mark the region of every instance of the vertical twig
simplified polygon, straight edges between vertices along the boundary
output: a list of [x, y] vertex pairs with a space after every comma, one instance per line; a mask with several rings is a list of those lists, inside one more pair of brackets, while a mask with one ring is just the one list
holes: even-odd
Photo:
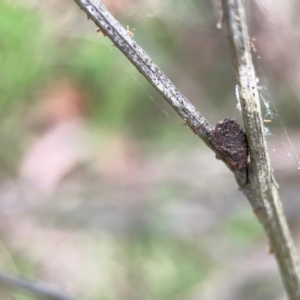
[[298, 258], [283, 212], [276, 185], [273, 179], [272, 170], [270, 166], [261, 114], [260, 101], [256, 83], [256, 77], [251, 54], [248, 32], [245, 15], [244, 5], [242, 0], [222, 0], [224, 18], [227, 28], [227, 33], [233, 61], [237, 83], [239, 88], [240, 99], [244, 123], [249, 145], [250, 157], [251, 161], [250, 166], [250, 183], [255, 192], [255, 198], [249, 199], [254, 210], [265, 229], [271, 246], [277, 260], [284, 285], [290, 300], [300, 299], [300, 272]]

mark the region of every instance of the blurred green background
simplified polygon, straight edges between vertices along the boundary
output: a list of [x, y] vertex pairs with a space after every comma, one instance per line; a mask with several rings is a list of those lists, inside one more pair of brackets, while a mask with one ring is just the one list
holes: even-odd
[[[283, 299], [284, 292], [273, 257], [267, 254], [267, 241], [248, 204], [238, 190], [230, 173], [183, 123], [165, 102], [107, 38], [96, 32], [96, 27], [72, 1], [1, 0], [0, 5], [0, 200], [0, 268], [9, 274], [42, 282], [58, 290], [62, 290], [79, 299], [156, 299], [231, 299]], [[224, 29], [218, 29], [217, 24], [221, 22], [220, 3], [216, 1], [135, 0], [112, 1], [106, 0], [104, 4], [125, 28], [129, 26], [134, 38], [212, 125], [227, 117], [234, 117], [242, 123], [240, 111], [236, 109], [235, 80]], [[256, 66], [272, 165], [280, 185], [284, 206], [297, 243], [299, 243], [299, 186], [300, 150], [299, 127], [300, 123], [298, 43], [299, 21], [295, 20], [298, 4], [291, 1], [280, 1], [275, 4], [257, 0], [246, 4], [254, 61]], [[32, 295], [3, 288], [0, 292], [1, 299], [38, 299]]]

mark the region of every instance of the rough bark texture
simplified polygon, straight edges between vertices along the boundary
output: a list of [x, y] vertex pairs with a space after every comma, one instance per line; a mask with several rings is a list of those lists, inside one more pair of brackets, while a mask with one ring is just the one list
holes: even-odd
[[[99, 0], [74, 0], [87, 14], [89, 19], [92, 19], [103, 34], [111, 39], [113, 43], [132, 63], [139, 71], [173, 108], [178, 114], [193, 131], [197, 135], [217, 154], [219, 153], [211, 141], [213, 128], [209, 123], [184, 96], [180, 92], [167, 76], [160, 70], [158, 66], [153, 63], [151, 59], [139, 45], [132, 39], [131, 34], [127, 32], [117, 20], [110, 14]], [[237, 175], [239, 182], [244, 182], [246, 177], [245, 169], [244, 172], [239, 172]], [[231, 168], [231, 164], [226, 157], [221, 156], [220, 158]]]
[[[270, 245], [276, 257], [284, 285], [290, 300], [300, 299], [300, 272], [298, 258], [283, 212], [276, 185], [273, 179], [272, 170], [270, 166], [261, 115], [260, 101], [256, 83], [256, 78], [250, 48], [248, 32], [246, 22], [244, 5], [242, 0], [222, 0], [224, 16], [235, 72], [237, 83], [239, 87], [239, 93], [245, 129], [248, 139], [251, 162], [249, 181], [248, 185], [253, 192], [254, 197], [248, 197], [253, 208], [264, 228], [269, 239]], [[248, 195], [249, 189], [244, 189], [245, 194]]]
[[[285, 288], [291, 300], [300, 299], [299, 270], [298, 258], [284, 216], [271, 170], [263, 130], [258, 92], [256, 85], [256, 79], [249, 44], [244, 9], [241, 1], [235, 0], [223, 0], [224, 17], [228, 28], [228, 36], [231, 47], [234, 65], [239, 89], [245, 127], [247, 138], [238, 124], [231, 119], [220, 121], [214, 129], [194, 107], [179, 91], [160, 69], [154, 64], [150, 58], [128, 33], [98, 0], [74, 0], [84, 10], [106, 36], [108, 36], [111, 40], [135, 66], [151, 84], [166, 100], [184, 120], [187, 125], [222, 159], [233, 172], [238, 184], [250, 203], [254, 211], [263, 225], [278, 263]], [[248, 147], [247, 141], [248, 139], [251, 164], [247, 165]], [[217, 133], [219, 129], [225, 133], [226, 137]], [[234, 142], [240, 143], [238, 147], [234, 147]]]

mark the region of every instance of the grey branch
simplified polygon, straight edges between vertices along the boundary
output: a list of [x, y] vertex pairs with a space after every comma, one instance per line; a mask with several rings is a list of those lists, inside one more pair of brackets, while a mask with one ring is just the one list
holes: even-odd
[[0, 286], [2, 286], [15, 290], [19, 290], [28, 292], [48, 300], [74, 300], [76, 299], [72, 297], [65, 294], [52, 289], [48, 287], [41, 283], [33, 282], [32, 282], [28, 280], [12, 277], [2, 272], [0, 272]]
[[[81, 9], [85, 11], [89, 19], [92, 19], [96, 25], [104, 34], [110, 38], [113, 43], [132, 63], [138, 70], [164, 98], [185, 122], [215, 153], [219, 153], [217, 148], [212, 141], [213, 128], [209, 123], [184, 96], [180, 92], [167, 76], [160, 70], [158, 66], [153, 63], [151, 59], [139, 45], [132, 39], [130, 35], [123, 27], [107, 10], [99, 0], [75, 0]], [[245, 182], [245, 170], [236, 172], [237, 181], [241, 182]], [[232, 169], [232, 165], [226, 158], [219, 155], [219, 158], [223, 160], [231, 170]]]
[[75, 0], [81, 8], [82, 8], [101, 30], [107, 36], [112, 40], [115, 46], [121, 50], [124, 54], [152, 85], [168, 102], [182, 118], [187, 120], [190, 127], [197, 131], [197, 133], [205, 143], [211, 146], [211, 135], [212, 127], [208, 122], [195, 108], [179, 91], [175, 86], [157, 66], [152, 61], [148, 55], [144, 51], [131, 37], [118, 21], [112, 16], [100, 2], [99, 0]]
[[[222, 157], [221, 158], [233, 172], [241, 189], [249, 201], [254, 211], [263, 225], [277, 260], [285, 288], [291, 300], [300, 299], [299, 272], [298, 258], [285, 220], [269, 163], [261, 116], [259, 97], [256, 85], [256, 78], [250, 50], [244, 10], [241, 1], [223, 0], [224, 17], [228, 28], [228, 36], [231, 48], [243, 111], [243, 115], [250, 151], [251, 165], [243, 169], [234, 169], [232, 164]], [[109, 37], [115, 46], [120, 49], [123, 53], [135, 66], [151, 84], [166, 100], [185, 121], [190, 128], [216, 153], [220, 153], [214, 142], [214, 129], [194, 107], [179, 91], [160, 69], [154, 64], [150, 58], [113, 16], [109, 13], [99, 0], [74, 0], [83, 9], [105, 35]], [[235, 128], [239, 129], [233, 124]]]
[[248, 139], [251, 160], [250, 177], [250, 184], [255, 196], [249, 198], [251, 204], [260, 221], [263, 225], [269, 239], [270, 244], [277, 260], [284, 285], [290, 300], [300, 299], [300, 272], [298, 258], [283, 212], [281, 203], [279, 198], [276, 184], [273, 178], [272, 171], [269, 160], [261, 115], [260, 101], [256, 83], [256, 77], [251, 54], [243, 0], [222, 0], [222, 3], [228, 38], [230, 45], [236, 78], [239, 88], [240, 99], [245, 129]]

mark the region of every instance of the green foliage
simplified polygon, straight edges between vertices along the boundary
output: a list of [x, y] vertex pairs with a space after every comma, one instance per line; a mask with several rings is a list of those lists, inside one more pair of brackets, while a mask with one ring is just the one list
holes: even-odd
[[23, 253], [23, 252], [12, 249], [8, 249], [4, 248], [4, 244], [2, 250], [3, 254], [0, 258], [0, 268], [7, 271], [12, 274], [17, 273], [17, 275], [23, 276], [27, 278], [35, 278], [36, 276], [36, 267], [37, 267], [28, 256]]
[[37, 298], [33, 296], [28, 294], [14, 293], [15, 300], [34, 300]]
[[124, 62], [129, 70], [127, 73], [125, 68], [120, 67], [120, 62], [116, 59], [105, 45], [97, 40], [95, 35], [95, 40], [87, 41], [83, 43], [78, 43], [77, 48], [74, 55], [70, 56], [68, 63], [69, 67], [68, 74], [81, 83], [89, 93], [91, 104], [90, 116], [96, 123], [113, 128], [121, 128], [125, 123], [128, 112], [140, 91], [137, 90], [136, 83], [128, 72], [135, 72], [127, 62]]
[[229, 239], [230, 244], [234, 243], [235, 244], [243, 248], [248, 246], [260, 237], [263, 236], [263, 230], [261, 225], [248, 210], [246, 211], [239, 211], [230, 219], [227, 222], [223, 228], [225, 236]]
[[[11, 5], [9, 1], [0, 1], [0, 30], [1, 34], [0, 45], [0, 52], [1, 72], [0, 89], [1, 93], [0, 102], [0, 112], [3, 114], [8, 107], [20, 101], [24, 100], [29, 91], [35, 86], [42, 72], [41, 66], [45, 59], [45, 55], [50, 56], [49, 50], [42, 35], [42, 25], [36, 13], [28, 11], [16, 5]], [[44, 52], [46, 48], [48, 51]]]
[[20, 156], [24, 134], [24, 111], [30, 108], [29, 104], [32, 103], [31, 97], [33, 92], [42, 80], [48, 68], [45, 65], [45, 61], [51, 57], [51, 48], [47, 43], [43, 29], [43, 25], [37, 13], [11, 3], [11, 1], [0, 1], [0, 30], [1, 34], [0, 45], [0, 63], [1, 67], [0, 84], [0, 112], [1, 120], [0, 137], [1, 141], [0, 146], [0, 171], [6, 176], [15, 174], [16, 165]]
[[127, 258], [130, 262], [127, 267], [131, 268], [131, 272], [132, 279], [137, 280], [142, 287], [143, 285], [154, 299], [176, 299], [189, 294], [194, 287], [201, 283], [208, 274], [209, 268], [211, 268], [212, 262], [207, 254], [203, 252], [192, 244], [186, 242], [180, 239], [173, 238], [169, 236], [153, 232], [145, 232], [135, 238], [131, 238], [127, 246], [127, 251], [122, 251], [127, 254]]

